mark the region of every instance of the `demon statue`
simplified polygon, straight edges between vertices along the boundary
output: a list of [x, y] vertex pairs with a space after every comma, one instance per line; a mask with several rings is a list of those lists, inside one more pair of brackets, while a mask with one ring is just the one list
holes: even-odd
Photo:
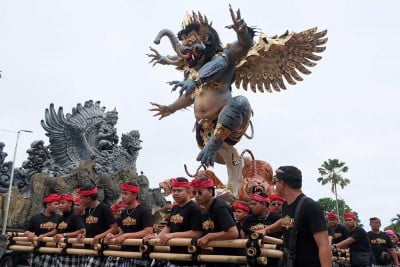
[[158, 45], [162, 37], [168, 36], [177, 55], [163, 56], [153, 48], [148, 56], [152, 58], [149, 63], [175, 66], [178, 70], [183, 71], [183, 80], [169, 82], [173, 91], [179, 90], [179, 98], [170, 105], [162, 105], [154, 102], [151, 109], [161, 119], [181, 109], [193, 105], [196, 124], [196, 139], [201, 150], [197, 157], [198, 161], [207, 166], [212, 166], [215, 162], [227, 165], [229, 178], [228, 186], [236, 190], [241, 176], [242, 163], [234, 167], [231, 163], [232, 153], [236, 158], [239, 154], [233, 147], [245, 133], [249, 125], [252, 114], [252, 109], [246, 97], [242, 96], [232, 96], [231, 85], [234, 81], [238, 89], [241, 85], [246, 91], [249, 86], [252, 91], [266, 92], [279, 91], [286, 88], [283, 79], [284, 77], [290, 85], [302, 80], [296, 69], [305, 75], [311, 72], [304, 66], [313, 67], [321, 57], [314, 54], [324, 51], [327, 38], [323, 38], [327, 31], [317, 32], [317, 27], [298, 33], [286, 33], [278, 37], [268, 37], [261, 32], [258, 43], [253, 41], [256, 33], [255, 29], [248, 26], [242, 18], [239, 9], [236, 13], [230, 8], [233, 24], [226, 27], [235, 30], [238, 39], [222, 48], [217, 32], [208, 21], [207, 17], [200, 13], [187, 14], [182, 26], [176, 37], [170, 30], [164, 29], [160, 31], [154, 42]]

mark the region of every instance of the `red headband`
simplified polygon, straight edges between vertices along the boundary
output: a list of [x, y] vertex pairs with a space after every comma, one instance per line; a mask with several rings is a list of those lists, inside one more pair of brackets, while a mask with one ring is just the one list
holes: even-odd
[[76, 203], [80, 203], [81, 201], [79, 197], [74, 197], [74, 202]]
[[78, 189], [77, 192], [78, 193], [81, 198], [82, 196], [85, 197], [97, 194], [98, 190], [97, 192], [97, 187], [94, 187], [94, 188], [90, 190], [86, 190]]
[[191, 183], [192, 187], [195, 188], [201, 189], [205, 188], [209, 188], [214, 187], [214, 183], [211, 179], [203, 180], [197, 179], [193, 179]]
[[334, 214], [336, 213], [331, 213], [331, 212], [327, 214], [326, 217], [328, 219], [333, 219], [338, 220], [339, 219], [338, 215]]
[[71, 201], [74, 202], [75, 200], [73, 196], [69, 194], [64, 194], [66, 195], [61, 195], [60, 197], [60, 201], [61, 200]]
[[190, 183], [185, 181], [178, 181], [177, 179], [173, 179], [172, 182], [172, 187], [179, 187], [188, 188], [190, 187]]
[[346, 218], [351, 218], [355, 220], [357, 220], [357, 217], [354, 213], [350, 212], [346, 212], [348, 213], [344, 213], [343, 216], [346, 220]]
[[56, 202], [60, 201], [60, 196], [57, 194], [52, 194], [48, 196], [43, 199], [43, 202], [46, 203]]
[[269, 196], [269, 199], [272, 203], [272, 201], [276, 201], [285, 202], [285, 198], [282, 197], [277, 194], [273, 194]]
[[118, 209], [122, 208], [126, 208], [127, 206], [127, 204], [123, 203], [116, 203], [114, 204], [113, 204], [111, 208], [114, 213], [118, 211]]
[[232, 205], [232, 206], [234, 210], [238, 209], [242, 210], [246, 212], [249, 212], [250, 211], [249, 207], [248, 207], [245, 205], [241, 203], [237, 202]]
[[126, 183], [122, 183], [121, 188], [122, 191], [129, 191], [135, 193], [140, 193], [140, 187], [132, 185], [130, 185]]
[[269, 203], [269, 201], [268, 197], [264, 197], [258, 194], [253, 194], [249, 196], [250, 198], [251, 199], [255, 201], [267, 203]]

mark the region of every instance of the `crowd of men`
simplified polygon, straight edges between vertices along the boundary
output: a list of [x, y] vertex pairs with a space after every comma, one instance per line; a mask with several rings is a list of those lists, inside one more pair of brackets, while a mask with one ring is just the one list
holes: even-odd
[[[157, 237], [163, 246], [172, 238], [190, 238], [196, 241], [196, 245], [204, 249], [208, 247], [209, 242], [216, 240], [230, 240], [240, 238], [247, 238], [254, 233], [284, 239], [283, 247], [284, 257], [280, 259], [269, 258], [267, 266], [331, 267], [336, 265], [332, 261], [332, 250], [350, 248], [351, 266], [397, 266], [398, 260], [394, 246], [398, 241], [392, 239], [393, 232], [380, 232], [380, 219], [371, 217], [371, 231], [367, 233], [356, 225], [356, 217], [354, 213], [344, 213], [346, 227], [340, 224], [338, 216], [332, 213], [325, 215], [317, 203], [302, 192], [302, 175], [300, 170], [293, 166], [282, 166], [277, 169], [274, 179], [276, 194], [268, 196], [264, 193], [258, 192], [250, 195], [250, 203], [236, 202], [229, 206], [226, 201], [215, 197], [215, 188], [213, 180], [208, 177], [198, 175], [191, 181], [180, 176], [172, 181], [172, 194], [174, 203], [166, 225], [159, 234], [153, 232], [153, 218], [150, 210], [146, 209], [138, 200], [140, 188], [136, 182], [126, 182], [121, 185], [121, 201], [111, 207], [99, 201], [96, 186], [85, 186], [77, 190], [78, 196], [51, 194], [43, 199], [43, 211], [32, 217], [25, 232], [29, 240], [51, 237], [57, 242], [64, 238], [76, 238], [80, 240], [91, 238], [91, 244], [85, 244], [86, 248], [93, 248], [102, 240], [121, 246], [121, 251], [139, 252], [139, 247], [123, 245], [124, 239], [143, 239], [144, 242]], [[165, 261], [152, 261], [142, 258], [135, 259], [111, 256], [91, 256], [43, 254], [33, 254], [32, 266], [132, 267], [156, 266], [177, 267], [189, 266], [216, 267], [245, 266], [245, 264], [181, 261], [177, 260]], [[246, 255], [244, 248], [225, 248], [213, 247], [212, 255]], [[187, 247], [170, 246], [170, 253], [187, 253]]]

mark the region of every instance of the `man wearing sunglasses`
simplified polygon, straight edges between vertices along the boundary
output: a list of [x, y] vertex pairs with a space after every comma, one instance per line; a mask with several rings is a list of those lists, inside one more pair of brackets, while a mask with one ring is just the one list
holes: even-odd
[[[310, 267], [332, 267], [332, 259], [331, 250], [329, 242], [327, 226], [324, 214], [319, 205], [313, 199], [306, 197], [302, 191], [302, 174], [300, 170], [293, 166], [282, 166], [277, 169], [274, 181], [277, 194], [286, 199], [282, 208], [282, 219], [264, 229], [264, 233], [268, 233], [283, 230], [284, 244], [284, 249], [289, 252], [288, 255], [294, 257], [294, 267], [301, 267], [305, 266]], [[296, 210], [301, 200], [303, 201], [299, 211], [299, 216], [295, 218]], [[297, 233], [294, 237], [292, 234], [292, 229], [296, 222]], [[291, 244], [296, 241], [294, 251], [291, 251]]]
[[[171, 238], [199, 238], [202, 234], [202, 226], [201, 222], [202, 216], [201, 210], [198, 204], [191, 200], [189, 192], [190, 188], [190, 183], [185, 177], [179, 177], [172, 180], [171, 184], [172, 188], [172, 195], [176, 205], [173, 206], [167, 224], [163, 229], [158, 236], [162, 245], [166, 245]], [[166, 266], [169, 267], [193, 267], [198, 266], [193, 264], [193, 262], [175, 261], [169, 261]], [[187, 253], [187, 247], [179, 246], [170, 246], [170, 253]]]
[[[279, 214], [270, 212], [269, 207], [269, 199], [264, 192], [258, 192], [249, 196], [251, 200], [249, 204], [252, 212], [245, 220], [243, 224], [243, 230], [245, 234], [245, 238], [248, 238], [251, 233], [258, 232], [262, 231], [263, 229], [279, 220], [281, 217]], [[278, 259], [274, 258], [269, 258], [268, 260], [267, 267], [276, 267], [278, 263]], [[274, 237], [279, 238], [283, 237], [282, 236], [282, 231], [278, 231], [267, 235]]]
[[[202, 228], [205, 235], [203, 237], [199, 238], [197, 244], [201, 247], [207, 247], [208, 242], [215, 240], [229, 240], [238, 238], [239, 235], [233, 215], [229, 206], [224, 200], [215, 197], [214, 183], [211, 179], [204, 177], [196, 177], [192, 182], [193, 193], [196, 201], [204, 210], [203, 211]], [[244, 255], [244, 249], [226, 248], [219, 248], [213, 247], [213, 255]], [[236, 266], [241, 266], [237, 264], [227, 263], [207, 263], [207, 267], [214, 267], [221, 266], [225, 267]]]
[[271, 194], [269, 197], [270, 203], [269, 207], [271, 212], [276, 213], [280, 215], [281, 215], [282, 211], [282, 206], [285, 201], [285, 199], [277, 194]]

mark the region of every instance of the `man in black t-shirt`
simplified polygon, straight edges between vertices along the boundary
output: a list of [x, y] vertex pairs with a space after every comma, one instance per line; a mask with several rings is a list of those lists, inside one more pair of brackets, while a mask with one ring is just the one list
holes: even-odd
[[[328, 235], [327, 226], [324, 215], [319, 205], [312, 199], [304, 195], [301, 189], [302, 183], [302, 175], [300, 170], [293, 166], [282, 166], [277, 169], [274, 181], [277, 193], [286, 199], [282, 208], [282, 218], [272, 225], [265, 228], [264, 233], [274, 232], [283, 230], [284, 244], [284, 250], [287, 251], [291, 249], [291, 233], [295, 222], [297, 225], [297, 235], [295, 236], [296, 244], [294, 254], [294, 267], [320, 267], [332, 267], [332, 258]], [[296, 211], [299, 201], [304, 198], [303, 203], [299, 211], [298, 218], [295, 218]]]
[[[235, 223], [233, 215], [229, 206], [224, 200], [215, 197], [214, 181], [207, 177], [199, 175], [192, 180], [193, 193], [195, 196], [195, 200], [204, 210], [202, 222], [202, 227], [204, 235], [198, 239], [197, 244], [201, 247], [207, 247], [208, 242], [215, 240], [226, 240], [237, 239], [239, 236], [238, 230]], [[213, 255], [244, 255], [244, 249], [221, 248], [215, 247], [213, 249]], [[238, 266], [241, 264], [225, 263], [207, 263], [207, 266], [212, 267], [225, 266], [223, 267]]]
[[[33, 216], [30, 220], [27, 228], [26, 229], [25, 234], [28, 238], [29, 241], [33, 241], [36, 237], [40, 241], [42, 237], [46, 237], [51, 236], [54, 234], [53, 230], [55, 229], [60, 218], [61, 217], [57, 214], [60, 197], [58, 194], [51, 194], [43, 199], [43, 204], [44, 210], [37, 214]], [[53, 254], [34, 254], [32, 262], [32, 267], [41, 267], [54, 266], [54, 262], [55, 258]]]
[[[339, 224], [339, 218], [337, 214], [330, 212], [326, 214], [326, 216], [328, 227], [328, 231], [331, 243], [331, 245], [336, 244], [344, 240], [348, 237], [348, 232], [347, 227], [341, 224]], [[333, 267], [339, 267], [346, 266], [342, 263], [334, 262]], [[334, 257], [335, 255], [337, 260], [339, 256], [339, 253], [336, 253], [337, 251], [334, 251], [336, 254], [333, 254]]]
[[[55, 234], [53, 238], [56, 242], [60, 242], [63, 238], [72, 238], [77, 236], [80, 234], [84, 234], [85, 230], [85, 226], [83, 222], [82, 217], [73, 212], [74, 202], [74, 196], [67, 194], [60, 196], [59, 209], [62, 214], [62, 216], [58, 222], [55, 230], [54, 231]], [[84, 257], [76, 255], [60, 254], [55, 256], [55, 266], [59, 267], [76, 266], [80, 266], [82, 263], [83, 265]]]
[[[107, 204], [103, 203], [98, 200], [97, 187], [95, 186], [84, 186], [77, 190], [78, 196], [79, 194], [81, 200], [81, 204], [86, 207], [85, 210], [85, 215], [83, 216], [86, 229], [86, 235], [79, 237], [93, 238], [92, 246], [94, 247], [99, 243], [100, 239], [104, 238], [108, 233], [117, 233], [117, 226], [113, 215], [111, 209]], [[86, 265], [81, 267], [97, 267], [104, 266], [107, 257], [99, 256], [88, 256], [87, 259]]]
[[[172, 209], [167, 224], [163, 229], [158, 236], [162, 245], [166, 245], [171, 238], [199, 238], [202, 234], [202, 214], [199, 205], [190, 199], [190, 182], [185, 178], [179, 177], [172, 180], [172, 194], [175, 204]], [[184, 261], [169, 261], [166, 266], [170, 267], [181, 266], [179, 267], [188, 266], [195, 267], [196, 263]], [[170, 253], [180, 253], [187, 254], [188, 252], [187, 247], [179, 246], [170, 246]]]
[[[249, 196], [251, 200], [250, 205], [249, 203], [252, 213], [253, 214], [248, 215], [243, 224], [243, 230], [245, 234], [245, 238], [248, 238], [250, 234], [254, 232], [258, 232], [263, 233], [264, 229], [269, 225], [271, 225], [277, 221], [282, 217], [277, 213], [270, 212], [269, 207], [269, 199], [265, 193], [261, 192], [260, 193], [256, 193]], [[276, 267], [278, 263], [278, 259], [274, 258], [268, 258], [267, 267]], [[282, 238], [282, 231], [266, 234], [276, 238]]]
[[338, 222], [339, 217], [338, 216], [337, 214], [330, 212], [326, 215], [329, 230], [332, 232], [332, 244], [336, 244], [344, 240], [348, 237], [348, 231], [346, 227]]
[[350, 248], [350, 262], [352, 267], [367, 267], [371, 266], [371, 257], [372, 259], [371, 249], [368, 237], [366, 231], [360, 227], [356, 226], [357, 217], [354, 213], [348, 212], [343, 214], [346, 226], [348, 229], [349, 237], [342, 241], [332, 246], [336, 249]]
[[231, 207], [233, 211], [235, 220], [236, 221], [236, 225], [238, 229], [240, 238], [245, 238], [245, 234], [243, 230], [243, 224], [248, 215], [249, 215], [250, 209], [247, 205], [244, 204], [239, 202], [234, 202]]
[[[121, 187], [122, 195], [122, 202], [126, 204], [126, 208], [122, 212], [117, 220], [118, 225], [122, 232], [115, 235], [110, 233], [106, 236], [106, 240], [117, 245], [121, 245], [125, 239], [141, 239], [153, 232], [153, 220], [151, 211], [139, 203], [138, 199], [140, 192], [140, 186], [135, 182], [128, 182], [126, 183], [122, 183]], [[119, 266], [130, 267], [142, 267], [147, 266], [149, 262], [140, 258], [133, 259], [118, 257], [108, 257], [105, 267], [115, 267]], [[124, 251], [128, 251], [139, 252], [139, 246], [130, 246], [122, 245], [121, 250]]]
[[379, 218], [373, 216], [370, 220], [371, 231], [368, 232], [367, 235], [370, 241], [371, 247], [373, 254], [373, 262], [372, 266], [376, 266], [391, 267], [392, 265], [392, 259], [394, 259], [394, 266], [398, 266], [398, 260], [397, 255], [392, 242], [389, 236], [384, 232], [380, 231], [381, 222]]

